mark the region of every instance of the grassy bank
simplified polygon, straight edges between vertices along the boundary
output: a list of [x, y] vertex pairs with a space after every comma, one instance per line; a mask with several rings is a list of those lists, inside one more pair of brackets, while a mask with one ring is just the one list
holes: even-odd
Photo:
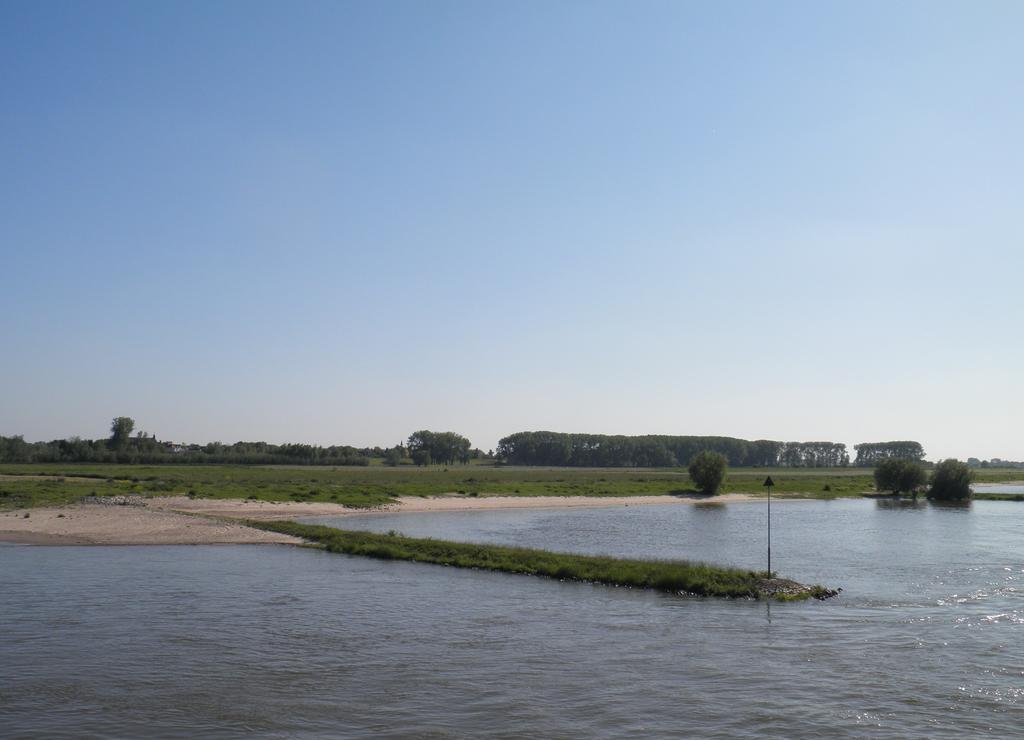
[[[764, 598], [771, 590], [771, 574], [681, 561], [652, 561], [549, 552], [544, 550], [405, 537], [397, 534], [385, 535], [289, 522], [265, 522], [249, 521], [249, 526], [300, 537], [320, 545], [329, 551], [390, 560], [401, 560], [547, 577], [557, 579], [654, 590], [663, 592], [738, 598]], [[773, 593], [773, 599], [788, 600], [823, 598], [834, 594], [819, 585]]]
[[[67, 504], [87, 495], [120, 495], [132, 493], [163, 495], [192, 495], [207, 498], [332, 502], [357, 507], [371, 507], [394, 501], [398, 496], [434, 496], [450, 494], [473, 496], [569, 496], [692, 495], [696, 493], [685, 469], [559, 468], [468, 466], [417, 468], [411, 466], [355, 468], [344, 467], [188, 465], [138, 466], [134, 465], [58, 464], [0, 464], [0, 509]], [[834, 498], [859, 495], [874, 489], [871, 469], [804, 469], [730, 469], [723, 491], [764, 496], [763, 479], [770, 474], [775, 482], [773, 497]], [[977, 482], [998, 482], [1024, 479], [1024, 472], [991, 470], [978, 474]]]
[[981, 492], [976, 492], [972, 495], [974, 500], [1005, 501], [1011, 501], [1020, 502], [1024, 501], [1024, 494], [993, 493]]
[[[292, 466], [194, 466], [178, 465], [150, 466], [67, 464], [0, 464], [0, 508], [58, 505], [92, 494], [100, 496], [135, 493], [162, 495], [193, 495], [205, 498], [251, 499], [265, 501], [307, 501], [330, 502], [356, 507], [371, 507], [395, 501], [398, 496], [462, 495], [479, 497], [496, 496], [618, 496], [645, 495], [688, 496], [697, 494], [684, 468], [660, 469], [499, 467], [478, 465], [419, 468], [409, 466], [364, 468]], [[857, 495], [872, 488], [870, 471], [851, 469], [833, 470], [737, 469], [730, 471], [723, 491], [764, 495], [763, 478], [770, 473], [777, 484], [773, 496], [829, 498]]]

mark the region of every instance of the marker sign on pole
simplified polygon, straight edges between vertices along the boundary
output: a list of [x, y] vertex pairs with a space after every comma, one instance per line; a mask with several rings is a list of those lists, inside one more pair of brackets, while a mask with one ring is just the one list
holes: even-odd
[[772, 488], [775, 484], [770, 476], [768, 476], [762, 485], [767, 488], [768, 492], [767, 532], [768, 558], [768, 571], [771, 572], [771, 496], [770, 498]]

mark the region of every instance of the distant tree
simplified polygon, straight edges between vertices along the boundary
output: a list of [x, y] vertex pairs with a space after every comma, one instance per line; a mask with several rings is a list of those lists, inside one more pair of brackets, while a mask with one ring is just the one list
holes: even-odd
[[729, 465], [744, 466], [836, 467], [849, 465], [849, 454], [844, 444], [823, 441], [811, 442], [783, 442], [768, 440], [751, 441], [737, 438], [667, 435], [626, 436], [622, 435], [570, 434], [546, 431], [516, 432], [501, 439], [495, 452], [497, 458], [509, 464], [593, 467], [672, 467], [683, 464], [701, 451], [713, 451], [724, 455]]
[[855, 465], [859, 467], [868, 467], [876, 465], [883, 459], [890, 458], [910, 459], [920, 461], [924, 459], [924, 450], [920, 443], [915, 441], [888, 441], [890, 442], [864, 443], [853, 446], [857, 454]]
[[414, 463], [418, 466], [429, 466], [432, 462], [432, 457], [429, 450], [424, 448], [419, 448], [411, 451], [411, 457]]
[[880, 491], [890, 491], [894, 493], [915, 493], [927, 483], [927, 477], [923, 465], [913, 460], [894, 458], [885, 458], [879, 462], [874, 472], [875, 487]]
[[0, 437], [0, 462], [29, 462], [33, 460], [33, 445], [24, 441], [21, 435], [7, 437]]
[[[409, 436], [408, 443], [408, 448], [410, 455], [417, 464], [430, 464], [430, 461], [440, 464], [450, 465], [459, 462], [466, 464], [470, 458], [471, 443], [467, 438], [453, 432], [435, 432], [427, 430], [420, 430]], [[417, 462], [417, 452], [420, 460], [427, 459], [423, 455], [424, 451], [429, 458], [429, 462]]]
[[725, 456], [719, 453], [705, 450], [694, 456], [689, 464], [688, 472], [691, 479], [701, 493], [713, 495], [718, 492], [724, 480], [727, 468], [727, 460]]
[[122, 416], [112, 419], [111, 430], [110, 447], [114, 449], [123, 449], [127, 444], [135, 425], [134, 421], [131, 417]]
[[941, 500], [966, 500], [972, 496], [971, 483], [974, 475], [966, 464], [955, 459], [946, 459], [936, 465], [931, 478], [931, 483], [928, 493], [929, 498]]
[[845, 444], [822, 441], [814, 442], [791, 442], [780, 444], [778, 451], [778, 464], [789, 467], [840, 467], [849, 465], [849, 456]]
[[401, 445], [396, 446], [388, 449], [384, 456], [386, 464], [393, 467], [400, 465], [405, 456], [405, 447]]

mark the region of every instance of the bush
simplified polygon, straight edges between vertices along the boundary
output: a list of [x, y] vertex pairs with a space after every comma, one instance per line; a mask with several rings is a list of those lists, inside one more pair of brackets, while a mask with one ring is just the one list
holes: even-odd
[[711, 495], [718, 493], [726, 474], [727, 460], [724, 455], [710, 451], [703, 451], [694, 456], [689, 465], [688, 470], [690, 478], [700, 492]]
[[880, 461], [874, 472], [875, 488], [880, 491], [891, 491], [895, 493], [906, 493], [915, 492], [926, 484], [928, 478], [922, 465], [914, 460], [894, 458], [886, 458]]
[[941, 500], [963, 500], [968, 499], [972, 496], [971, 484], [973, 475], [968, 466], [964, 463], [954, 459], [947, 459], [939, 463], [932, 474], [931, 483], [928, 493], [929, 498]]

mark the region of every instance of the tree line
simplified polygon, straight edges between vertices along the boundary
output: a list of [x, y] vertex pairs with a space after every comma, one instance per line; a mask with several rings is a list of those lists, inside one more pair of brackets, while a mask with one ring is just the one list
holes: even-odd
[[[21, 436], [0, 437], [0, 463], [62, 463], [66, 462], [124, 464], [167, 464], [171, 463], [194, 464], [212, 463], [221, 464], [296, 464], [350, 466], [370, 465], [370, 457], [375, 456], [372, 449], [360, 449], [348, 446], [322, 446], [290, 443], [277, 445], [264, 442], [250, 442], [173, 445], [158, 441], [154, 436], [133, 436], [123, 446], [111, 447], [108, 439], [89, 440], [76, 437], [46, 442], [27, 443]], [[385, 451], [381, 450], [379, 456], [383, 458]]]
[[722, 454], [730, 465], [740, 467], [841, 467], [849, 465], [850, 459], [845, 444], [823, 441], [801, 442], [785, 442], [770, 440], [746, 440], [732, 437], [652, 435], [635, 436], [557, 433], [546, 431], [528, 432], [511, 434], [498, 442], [497, 457], [511, 464], [594, 467], [671, 467], [688, 464], [699, 452], [708, 451]]
[[891, 441], [887, 442], [864, 443], [853, 446], [857, 454], [855, 464], [859, 467], [873, 467], [883, 460], [892, 458], [918, 461], [922, 461], [925, 455], [922, 445], [915, 441]]
[[27, 443], [22, 436], [0, 437], [0, 463], [52, 463], [73, 462], [130, 464], [203, 463], [238, 464], [299, 464], [344, 466], [351, 465], [368, 465], [371, 457], [385, 455], [386, 451], [380, 448], [359, 449], [349, 446], [321, 446], [294, 443], [274, 444], [263, 442], [238, 442], [231, 444], [216, 442], [205, 444], [179, 444], [157, 440], [156, 436], [140, 431], [133, 435], [135, 421], [129, 417], [117, 417], [112, 421], [110, 438], [91, 440], [74, 437], [46, 442]]
[[[826, 468], [850, 466], [850, 458], [845, 444], [826, 441], [794, 442], [755, 440], [718, 436], [570, 434], [546, 431], [521, 431], [501, 439], [495, 454], [475, 449], [467, 438], [454, 432], [416, 431], [403, 443], [390, 448], [255, 442], [180, 444], [160, 440], [144, 431], [135, 432], [135, 421], [129, 417], [117, 417], [112, 421], [110, 438], [91, 440], [74, 437], [46, 442], [27, 442], [20, 436], [0, 437], [0, 463], [69, 462], [165, 464], [169, 463], [282, 464], [366, 466], [375, 458], [390, 464], [445, 465], [464, 464], [473, 459], [486, 458], [517, 465], [596, 467], [674, 467], [688, 464], [699, 452], [708, 451], [723, 455], [730, 466]], [[922, 461], [925, 452], [920, 444], [911, 440], [855, 444], [857, 466], [874, 467], [882, 460], [894, 458]]]
[[1000, 458], [993, 458], [990, 460], [984, 460], [973, 457], [969, 457], [967, 461], [968, 465], [973, 468], [987, 468], [991, 467], [1024, 469], [1024, 461], [1020, 461], [1004, 460]]
[[376, 458], [390, 465], [411, 464], [426, 465], [435, 464], [450, 465], [489, 456], [473, 447], [467, 438], [453, 432], [416, 431], [408, 439], [408, 445], [401, 443], [389, 448], [375, 447], [358, 448], [345, 445], [322, 446], [298, 443], [273, 444], [265, 442], [182, 444], [158, 440], [155, 435], [142, 431], [135, 432], [135, 420], [122, 415], [111, 420], [111, 437], [93, 440], [73, 437], [45, 442], [26, 442], [22, 436], [0, 436], [0, 463], [67, 463], [150, 464], [266, 464], [367, 466]]

